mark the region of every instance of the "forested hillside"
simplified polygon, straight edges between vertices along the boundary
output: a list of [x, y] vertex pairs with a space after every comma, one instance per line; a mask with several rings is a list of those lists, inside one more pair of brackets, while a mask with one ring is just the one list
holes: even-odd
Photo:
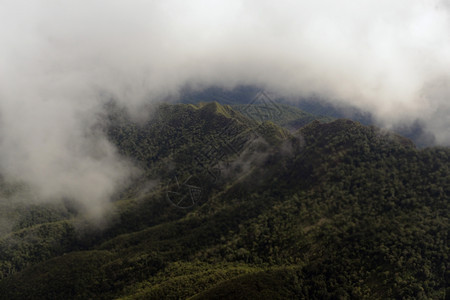
[[83, 223], [77, 209], [68, 201], [55, 205], [20, 205], [7, 202], [11, 195], [19, 195], [25, 188], [3, 183], [2, 207], [13, 217], [10, 228], [0, 235], [0, 299], [177, 299], [181, 298], [208, 299], [404, 299], [446, 299], [450, 294], [449, 230], [450, 202], [450, 149], [442, 147], [419, 149], [408, 139], [392, 133], [345, 119], [334, 120], [305, 113], [287, 106], [268, 106], [267, 102], [235, 107], [216, 103], [159, 105], [148, 122], [137, 122], [120, 106], [112, 102], [107, 105], [102, 128], [121, 154], [134, 162], [142, 171], [141, 176], [113, 199], [114, 210], [103, 228], [92, 229]]
[[[332, 119], [343, 118], [348, 118], [359, 122], [365, 125], [376, 125], [377, 121], [372, 112], [363, 110], [349, 104], [337, 103], [328, 99], [315, 96], [303, 97], [292, 99], [288, 99], [274, 95], [268, 95], [262, 90], [254, 86], [236, 86], [235, 88], [231, 90], [215, 87], [208, 88], [200, 91], [186, 89], [179, 97], [179, 101], [183, 103], [194, 103], [212, 101], [216, 101], [221, 104], [225, 104], [232, 105], [235, 109], [239, 110], [251, 104], [258, 104], [263, 107], [261, 111], [269, 109], [278, 114], [280, 110], [289, 110], [290, 112], [284, 115], [283, 124], [276, 124], [290, 128], [298, 128], [315, 119], [319, 119], [326, 122]], [[400, 134], [413, 140], [416, 145], [421, 148], [433, 146], [436, 142], [435, 137], [429, 130], [423, 122], [418, 119], [408, 123], [393, 124], [392, 130]], [[296, 121], [290, 119], [294, 114], [299, 115]], [[276, 120], [277, 115], [276, 113], [274, 115]]]

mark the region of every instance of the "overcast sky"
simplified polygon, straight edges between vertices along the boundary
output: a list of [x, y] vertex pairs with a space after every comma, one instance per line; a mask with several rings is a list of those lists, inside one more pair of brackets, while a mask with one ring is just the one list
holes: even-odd
[[77, 196], [88, 206], [92, 203], [101, 207], [117, 185], [130, 175], [132, 167], [117, 156], [114, 149], [100, 134], [90, 131], [104, 94], [111, 95], [132, 108], [176, 92], [185, 85], [199, 88], [215, 85], [231, 88], [243, 84], [258, 85], [285, 96], [320, 95], [337, 103], [346, 103], [374, 113], [380, 124], [389, 125], [421, 119], [441, 144], [450, 145], [450, 1], [424, 0], [323, 0], [305, 1], [223, 0], [156, 1], [78, 0], [0, 0], [0, 172], [24, 180], [37, 187], [45, 197]]

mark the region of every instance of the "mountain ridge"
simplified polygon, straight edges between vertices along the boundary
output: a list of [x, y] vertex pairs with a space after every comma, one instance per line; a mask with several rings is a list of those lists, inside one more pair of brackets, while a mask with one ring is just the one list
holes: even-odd
[[[321, 299], [343, 297], [365, 298], [446, 297], [449, 247], [446, 242], [449, 224], [450, 172], [448, 148], [416, 149], [410, 140], [349, 120], [338, 120], [327, 123], [314, 121], [296, 131], [288, 131], [269, 121], [257, 122], [228, 106], [212, 103], [195, 106], [183, 105], [163, 105], [161, 113], [144, 125], [136, 123], [117, 108], [111, 108], [107, 134], [121, 154], [133, 158], [145, 171], [137, 183], [123, 192], [117, 204], [116, 216], [104, 230], [75, 235], [64, 251], [34, 258], [23, 243], [18, 249], [4, 243], [0, 251], [11, 251], [11, 258], [2, 265], [18, 263], [14, 258], [23, 257], [21, 268], [0, 280], [0, 295], [9, 299], [57, 297], [62, 298], [140, 298], [155, 299], [165, 297], [267, 297], [277, 296]], [[193, 176], [198, 178], [194, 185], [201, 188], [201, 195], [192, 198], [192, 207], [176, 207], [168, 192], [182, 192], [175, 183]], [[52, 253], [51, 243], [46, 246], [38, 239], [28, 244], [41, 253]], [[160, 180], [151, 190], [141, 193], [142, 187], [151, 180]], [[69, 240], [56, 234], [50, 234], [58, 243]], [[74, 223], [66, 222], [68, 230], [74, 230]], [[220, 147], [233, 148], [222, 152]]]

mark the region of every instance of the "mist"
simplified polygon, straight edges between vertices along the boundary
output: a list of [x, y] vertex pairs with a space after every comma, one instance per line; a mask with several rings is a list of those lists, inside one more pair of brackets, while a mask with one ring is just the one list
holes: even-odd
[[450, 6], [448, 1], [423, 0], [301, 1], [173, 1], [124, 1], [2, 0], [0, 4], [0, 173], [9, 178], [28, 183], [43, 198], [51, 200], [66, 197], [75, 199], [93, 215], [101, 215], [110, 198], [137, 171], [132, 164], [120, 156], [97, 127], [103, 103], [112, 98], [136, 113], [144, 105], [178, 94], [183, 87], [202, 89], [212, 85], [230, 89], [239, 85], [255, 85], [282, 96], [291, 98], [315, 96], [323, 97], [336, 104], [350, 105], [372, 113], [379, 123], [389, 128], [394, 125], [419, 120], [435, 135], [439, 144], [450, 145], [450, 68]]

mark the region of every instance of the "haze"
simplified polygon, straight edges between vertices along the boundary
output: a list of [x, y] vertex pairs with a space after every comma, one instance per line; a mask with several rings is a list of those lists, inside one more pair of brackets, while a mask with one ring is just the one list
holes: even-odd
[[422, 120], [441, 145], [450, 145], [450, 12], [449, 2], [429, 0], [257, 1], [123, 1], [1, 0], [0, 6], [0, 172], [9, 178], [28, 182], [44, 199], [75, 198], [92, 214], [101, 214], [110, 197], [136, 170], [131, 164], [119, 156], [96, 126], [103, 102], [113, 98], [137, 112], [142, 105], [176, 94], [186, 85], [197, 90], [212, 85], [230, 88], [239, 85], [256, 85], [285, 97], [296, 98], [318, 95], [337, 104], [345, 103], [373, 113], [378, 122], [386, 126]]

